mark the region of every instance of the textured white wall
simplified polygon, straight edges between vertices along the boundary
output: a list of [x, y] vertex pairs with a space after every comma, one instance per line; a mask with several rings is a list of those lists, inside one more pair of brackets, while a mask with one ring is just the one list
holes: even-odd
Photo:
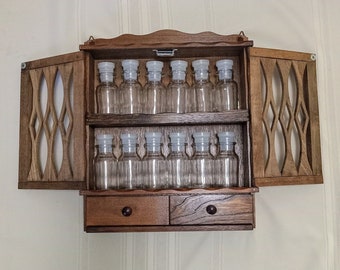
[[[321, 0], [254, 1], [250, 0], [189, 0], [185, 1], [171, 0], [123, 0], [119, 1], [69, 0], [54, 1], [36, 0], [26, 1], [13, 0], [0, 2], [0, 83], [1, 87], [0, 110], [1, 123], [0, 146], [1, 187], [0, 192], [0, 269], [64, 270], [137, 269], [196, 269], [262, 269], [334, 270], [340, 267], [336, 256], [340, 250], [336, 236], [340, 229], [336, 219], [340, 218], [340, 185], [337, 178], [340, 173], [338, 164], [340, 147], [339, 107], [339, 85], [340, 59], [336, 45], [340, 42], [338, 11], [340, 3], [335, 0], [327, 1], [327, 5]], [[255, 46], [314, 52], [318, 54], [318, 78], [323, 164], [325, 185], [318, 185], [262, 188], [256, 196], [257, 228], [249, 232], [203, 232], [116, 234], [87, 234], [82, 232], [82, 201], [77, 191], [49, 191], [17, 190], [20, 66], [20, 62], [79, 50], [77, 46], [91, 35], [98, 37], [112, 37], [124, 33], [142, 34], [165, 28], [171, 28], [191, 33], [209, 30], [222, 34], [237, 33], [242, 30], [255, 42]]]

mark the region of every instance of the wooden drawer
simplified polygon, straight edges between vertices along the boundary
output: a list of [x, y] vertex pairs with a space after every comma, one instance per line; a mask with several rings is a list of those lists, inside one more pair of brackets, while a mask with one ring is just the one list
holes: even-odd
[[170, 201], [170, 225], [185, 225], [232, 224], [254, 224], [254, 218], [253, 195], [249, 194], [243, 194], [241, 195], [208, 195], [202, 196], [198, 195], [186, 196], [171, 196]]
[[86, 226], [122, 226], [145, 225], [169, 225], [169, 200], [168, 196], [152, 196], [148, 197], [144, 196], [130, 196], [126, 197], [120, 196], [116, 197], [112, 196], [85, 196], [85, 222]]

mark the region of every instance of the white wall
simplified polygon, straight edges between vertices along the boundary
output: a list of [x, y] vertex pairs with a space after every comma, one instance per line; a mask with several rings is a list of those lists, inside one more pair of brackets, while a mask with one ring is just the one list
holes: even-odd
[[[334, 270], [340, 268], [337, 256], [340, 251], [340, 245], [336, 237], [340, 232], [340, 228], [336, 221], [340, 216], [340, 185], [337, 178], [340, 173], [338, 164], [340, 147], [339, 105], [339, 87], [340, 59], [337, 48], [340, 38], [338, 13], [340, 2], [316, 0], [257, 1], [247, 0], [192, 0], [188, 1], [168, 0], [124, 0], [119, 1], [69, 0], [54, 1], [50, 0], [1, 0], [0, 5], [0, 84], [2, 88], [0, 102], [1, 131], [0, 140], [1, 187], [0, 192], [0, 267], [7, 270], [28, 269], [82, 270], [119, 269], [261, 269]], [[20, 62], [79, 50], [77, 46], [91, 35], [98, 37], [112, 37], [124, 33], [142, 34], [165, 28], [171, 28], [187, 32], [199, 32], [209, 30], [222, 34], [237, 33], [242, 30], [255, 42], [255, 46], [314, 52], [318, 54], [318, 82], [324, 178], [325, 184], [319, 185], [261, 188], [256, 197], [257, 229], [247, 232], [202, 232], [115, 234], [87, 234], [82, 231], [82, 201], [77, 191], [17, 190], [19, 114]]]

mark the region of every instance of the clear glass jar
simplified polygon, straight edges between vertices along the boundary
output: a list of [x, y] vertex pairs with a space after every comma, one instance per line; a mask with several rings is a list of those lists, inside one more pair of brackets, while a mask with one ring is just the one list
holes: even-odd
[[161, 140], [162, 134], [159, 132], [145, 132], [146, 144], [146, 154], [142, 161], [143, 186], [148, 189], [155, 189], [166, 188], [168, 184], [168, 174], [165, 159], [161, 152]]
[[235, 137], [233, 132], [218, 132], [219, 144], [219, 152], [215, 160], [215, 168], [214, 172], [215, 172], [216, 185], [220, 187], [239, 187], [239, 159], [235, 151]]
[[210, 132], [195, 132], [193, 135], [194, 140], [194, 144], [193, 146], [194, 150], [194, 154], [191, 160], [190, 173], [191, 182], [193, 187], [200, 188], [204, 188], [213, 186], [213, 177], [214, 161], [212, 156], [210, 153]]
[[112, 145], [113, 136], [109, 134], [100, 134], [96, 136], [96, 155], [94, 159], [94, 171], [95, 189], [100, 190], [110, 189], [114, 189], [118, 187], [117, 168], [117, 162], [113, 154], [113, 143]]
[[146, 65], [148, 72], [148, 81], [144, 88], [143, 93], [143, 103], [144, 105], [143, 112], [149, 114], [156, 114], [161, 113], [166, 111], [165, 105], [166, 99], [166, 89], [161, 81], [163, 64], [161, 61], [147, 61]]
[[216, 65], [218, 69], [218, 75], [219, 79], [216, 85], [216, 97], [215, 101], [218, 112], [219, 111], [237, 110], [239, 108], [238, 101], [238, 87], [236, 83], [233, 78], [233, 60], [227, 59], [216, 61]]
[[194, 69], [195, 74], [195, 78], [193, 87], [196, 94], [197, 111], [200, 112], [209, 112], [213, 111], [213, 105], [212, 98], [214, 95], [213, 93], [214, 89], [212, 84], [209, 79], [209, 60], [203, 59], [199, 59], [201, 60], [196, 60], [192, 62], [192, 65]]
[[111, 62], [99, 62], [98, 66], [100, 77], [100, 82], [102, 82], [96, 87], [96, 93], [97, 113], [103, 114], [107, 114], [111, 113], [118, 114], [119, 112], [119, 98], [118, 89], [114, 82], [114, 72], [115, 64]]
[[169, 134], [170, 140], [170, 153], [167, 159], [169, 166], [168, 170], [169, 172], [169, 186], [172, 188], [179, 188], [190, 187], [191, 185], [189, 177], [189, 161], [185, 151], [186, 141], [186, 133], [178, 133], [174, 132]]
[[139, 157], [137, 154], [137, 137], [135, 134], [127, 133], [125, 134], [121, 134], [120, 138], [122, 142], [122, 154], [118, 161], [119, 188], [124, 189], [129, 189], [142, 188], [141, 162]]
[[192, 112], [196, 111], [195, 94], [192, 94], [193, 91], [189, 86], [186, 81], [186, 73], [188, 62], [181, 60], [176, 60], [169, 62], [172, 70], [172, 78], [167, 88], [167, 112], [181, 113]]
[[120, 98], [120, 114], [134, 114], [142, 112], [142, 88], [141, 84], [137, 81], [138, 74], [137, 72], [139, 64], [138, 60], [123, 60], [122, 63], [124, 74], [124, 80], [120, 86], [119, 92]]

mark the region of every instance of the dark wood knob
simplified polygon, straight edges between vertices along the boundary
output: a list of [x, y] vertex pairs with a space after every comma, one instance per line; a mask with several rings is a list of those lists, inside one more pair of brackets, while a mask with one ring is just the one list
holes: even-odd
[[208, 205], [206, 208], [207, 213], [211, 215], [214, 215], [217, 211], [217, 210], [216, 206], [212, 205]]
[[122, 215], [127, 217], [131, 215], [132, 213], [132, 208], [127, 206], [125, 207], [121, 210]]

